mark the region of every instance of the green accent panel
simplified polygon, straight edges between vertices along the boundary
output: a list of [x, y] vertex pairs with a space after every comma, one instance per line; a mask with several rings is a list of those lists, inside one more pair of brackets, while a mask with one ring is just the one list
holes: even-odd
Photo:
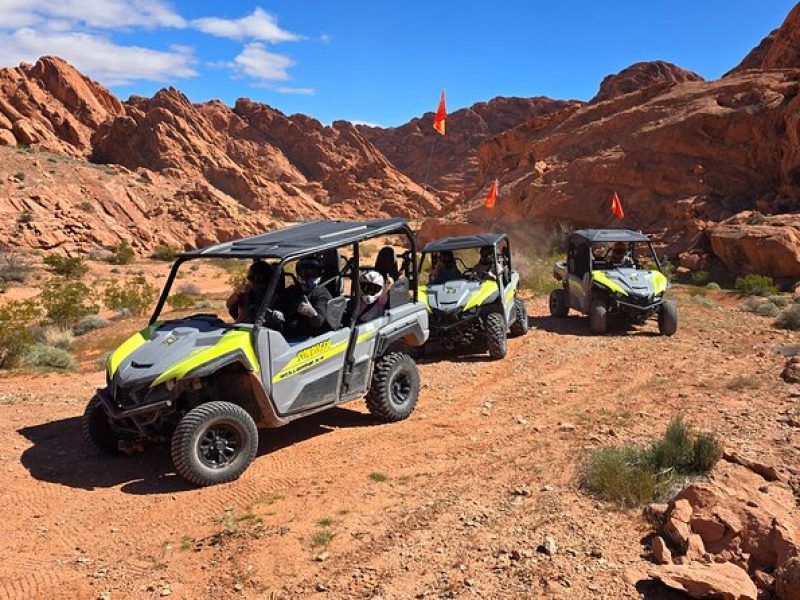
[[168, 369], [153, 382], [150, 387], [154, 387], [169, 380], [183, 378], [186, 374], [207, 362], [240, 349], [247, 358], [251, 370], [259, 372], [259, 364], [252, 345], [251, 330], [234, 330], [223, 335], [218, 343], [211, 347], [197, 349], [191, 354]]
[[426, 311], [430, 313], [433, 312], [429, 305], [427, 294], [427, 286], [423, 284], [418, 286], [418, 299], [425, 304]]
[[472, 293], [464, 309], [465, 311], [477, 306], [482, 305], [494, 292], [498, 291], [498, 283], [495, 281], [487, 280], [482, 283], [479, 289]]
[[651, 270], [652, 275], [652, 279], [654, 294], [659, 294], [664, 292], [668, 286], [668, 282], [667, 278], [664, 274], [657, 270]]
[[107, 360], [106, 367], [110, 377], [113, 377], [121, 362], [128, 356], [147, 341], [152, 334], [152, 328], [148, 328], [140, 332], [136, 333], [124, 342], [111, 354]]
[[610, 279], [603, 271], [596, 270], [592, 272], [593, 282], [603, 285], [612, 291], [627, 296], [628, 294], [622, 287]]

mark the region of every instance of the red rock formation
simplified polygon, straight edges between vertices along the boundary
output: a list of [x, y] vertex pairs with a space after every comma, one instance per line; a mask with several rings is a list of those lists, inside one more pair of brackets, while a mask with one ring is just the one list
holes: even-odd
[[477, 148], [480, 143], [495, 135], [536, 117], [543, 116], [570, 106], [581, 105], [576, 101], [563, 101], [542, 97], [530, 98], [498, 97], [486, 102], [477, 103], [468, 108], [455, 111], [447, 117], [447, 132], [444, 137], [436, 134], [432, 126], [434, 113], [427, 113], [399, 127], [385, 128], [359, 125], [358, 129], [402, 172], [420, 184], [428, 184], [438, 189], [459, 194], [467, 186], [474, 184], [479, 172], [478, 167]]
[[725, 75], [725, 77], [752, 69], [762, 70], [796, 68], [800, 67], [800, 5], [796, 5], [790, 12], [779, 29], [773, 31], [762, 40], [760, 44], [749, 53], [738, 66]]
[[689, 81], [705, 81], [702, 77], [697, 74], [665, 61], [637, 62], [616, 74], [605, 77], [601, 83], [599, 92], [590, 102], [600, 102], [616, 98], [622, 95], [638, 91], [654, 84], [669, 83], [679, 83]]

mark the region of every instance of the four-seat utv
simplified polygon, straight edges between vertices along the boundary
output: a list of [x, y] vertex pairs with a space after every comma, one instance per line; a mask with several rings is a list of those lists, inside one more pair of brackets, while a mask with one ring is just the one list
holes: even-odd
[[567, 261], [555, 264], [554, 276], [562, 285], [551, 292], [549, 300], [550, 314], [555, 317], [567, 317], [570, 309], [589, 315], [591, 333], [602, 334], [606, 332], [609, 319], [618, 318], [629, 323], [642, 324], [650, 317], [657, 317], [659, 332], [663, 335], [674, 335], [678, 326], [678, 312], [675, 303], [663, 297], [670, 284], [662, 270], [658, 257], [648, 237], [640, 232], [618, 229], [582, 229], [569, 234], [567, 241]]
[[441, 238], [429, 243], [424, 247], [419, 271], [427, 276], [427, 283], [419, 286], [419, 293], [426, 304], [430, 320], [430, 338], [423, 349], [429, 354], [439, 349], [450, 351], [457, 349], [470, 349], [482, 352], [487, 350], [492, 359], [501, 359], [507, 354], [507, 333], [517, 336], [525, 335], [529, 327], [527, 308], [523, 299], [517, 296], [519, 274], [512, 269], [508, 235], [493, 233]]
[[[112, 454], [150, 442], [170, 442], [175, 471], [193, 484], [207, 485], [236, 480], [254, 459], [258, 445], [258, 427], [271, 428], [364, 396], [371, 413], [384, 421], [399, 421], [411, 415], [421, 388], [416, 364], [408, 354], [396, 349], [422, 346], [428, 338], [428, 314], [425, 303], [417, 301], [418, 267], [414, 236], [403, 218], [357, 222], [317, 221], [181, 254], [174, 263], [148, 327], [128, 339], [111, 354], [107, 362], [107, 385], [90, 400], [81, 421], [85, 437], [95, 446]], [[158, 319], [182, 264], [199, 259], [247, 259], [268, 262], [273, 275], [251, 325], [226, 322], [214, 314], [199, 314], [171, 320]], [[328, 286], [332, 297], [325, 312], [325, 332], [310, 338], [284, 337], [272, 299], [296, 278], [292, 268], [301, 258], [316, 256], [327, 266], [320, 285]], [[361, 263], [360, 243], [388, 235], [390, 240], [403, 239], [407, 249], [393, 269], [398, 275], [388, 288], [384, 312], [366, 323], [355, 314], [361, 294], [358, 276], [374, 266]], [[393, 243], [380, 259], [397, 261]]]

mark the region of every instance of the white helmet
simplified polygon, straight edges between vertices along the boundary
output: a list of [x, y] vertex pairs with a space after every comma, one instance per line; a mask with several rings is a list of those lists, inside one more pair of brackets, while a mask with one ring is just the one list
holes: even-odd
[[383, 291], [384, 283], [384, 278], [379, 272], [372, 270], [364, 272], [360, 277], [359, 284], [363, 300], [365, 304], [370, 305], [377, 301]]

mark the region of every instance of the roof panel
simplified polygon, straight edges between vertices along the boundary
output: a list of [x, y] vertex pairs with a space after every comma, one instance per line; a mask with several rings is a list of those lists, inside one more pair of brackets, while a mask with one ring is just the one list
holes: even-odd
[[281, 258], [292, 257], [349, 244], [368, 238], [395, 233], [402, 233], [407, 225], [403, 218], [389, 218], [356, 222], [352, 221], [335, 221], [321, 220], [304, 223], [278, 230], [182, 253], [182, 258], [211, 257], [254, 258]]
[[631, 242], [645, 242], [650, 241], [647, 235], [640, 232], [624, 229], [581, 229], [573, 232], [570, 237], [575, 236], [581, 237], [592, 243], [599, 242], [612, 242], [616, 241]]
[[484, 233], [471, 235], [447, 237], [432, 241], [424, 246], [423, 251], [427, 253], [480, 247], [495, 244], [507, 237], [506, 234], [492, 233]]

